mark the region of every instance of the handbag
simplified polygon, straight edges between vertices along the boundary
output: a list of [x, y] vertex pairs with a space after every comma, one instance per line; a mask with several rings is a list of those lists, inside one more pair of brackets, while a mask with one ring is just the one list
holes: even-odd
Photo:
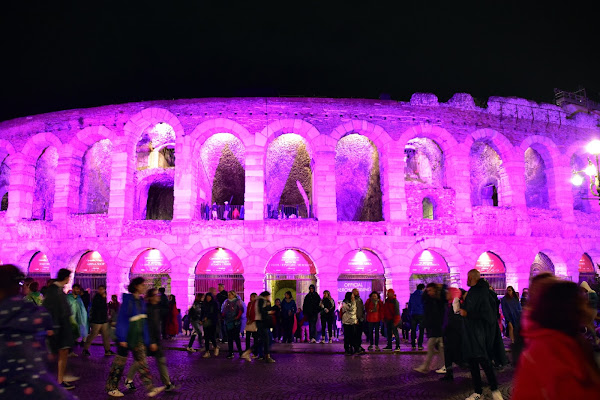
[[257, 326], [255, 321], [252, 322], [246, 325], [245, 330], [247, 332], [257, 332]]

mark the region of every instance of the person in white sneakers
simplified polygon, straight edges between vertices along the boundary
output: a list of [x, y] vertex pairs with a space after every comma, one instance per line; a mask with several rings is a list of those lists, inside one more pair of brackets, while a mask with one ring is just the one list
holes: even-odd
[[464, 357], [468, 360], [474, 387], [474, 393], [465, 400], [478, 400], [482, 399], [483, 388], [481, 379], [480, 366], [483, 368], [492, 391], [493, 400], [503, 400], [503, 395], [499, 392], [496, 376], [488, 356], [488, 349], [492, 344], [488, 342], [493, 338], [488, 334], [496, 322], [496, 313], [491, 304], [489, 292], [489, 283], [484, 279], [480, 279], [480, 271], [473, 269], [468, 272], [468, 284], [470, 288], [460, 311], [460, 315], [465, 318], [465, 333], [463, 347]]

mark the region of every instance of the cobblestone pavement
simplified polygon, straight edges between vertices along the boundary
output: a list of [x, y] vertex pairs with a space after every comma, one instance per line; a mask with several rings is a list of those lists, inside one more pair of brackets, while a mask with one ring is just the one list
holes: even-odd
[[[277, 364], [268, 364], [254, 360], [250, 363], [239, 359], [227, 360], [225, 350], [217, 358], [203, 359], [200, 354], [171, 350], [166, 352], [171, 377], [178, 387], [177, 391], [160, 395], [164, 399], [379, 399], [462, 400], [473, 392], [468, 371], [456, 369], [454, 383], [439, 382], [440, 376], [433, 371], [426, 376], [411, 370], [423, 360], [424, 355], [410, 354], [378, 354], [358, 356], [345, 356], [340, 354], [296, 353], [274, 354]], [[103, 390], [112, 357], [103, 357], [103, 349], [99, 346], [91, 346], [92, 357], [70, 357], [70, 371], [82, 378], [76, 383], [77, 387], [73, 392], [82, 400], [109, 399]], [[501, 390], [507, 400], [513, 371], [510, 367], [498, 374]], [[137, 391], [126, 395], [125, 399], [139, 399], [146, 398], [140, 381], [136, 377]], [[150, 357], [150, 366], [156, 385], [160, 384], [154, 360]], [[490, 390], [486, 388], [484, 393], [491, 400]], [[223, 351], [227, 346], [221, 345]]]

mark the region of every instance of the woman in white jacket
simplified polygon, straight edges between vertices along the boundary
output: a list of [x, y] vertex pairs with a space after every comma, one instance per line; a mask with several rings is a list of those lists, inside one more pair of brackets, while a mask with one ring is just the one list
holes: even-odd
[[358, 324], [357, 313], [357, 307], [353, 292], [347, 292], [343, 301], [341, 311], [340, 313], [343, 327], [345, 355], [352, 355], [360, 349], [355, 348], [355, 336], [357, 333]]

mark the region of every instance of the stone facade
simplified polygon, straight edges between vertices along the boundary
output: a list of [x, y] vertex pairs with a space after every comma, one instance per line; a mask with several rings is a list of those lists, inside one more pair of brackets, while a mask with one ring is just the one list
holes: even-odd
[[[505, 262], [507, 283], [520, 291], [528, 285], [530, 266], [539, 251], [551, 258], [556, 273], [577, 280], [579, 258], [586, 252], [595, 263], [600, 262], [598, 203], [577, 199], [569, 181], [573, 157], [583, 157], [585, 143], [599, 136], [598, 117], [578, 112], [572, 119], [568, 112], [556, 106], [511, 98], [490, 98], [485, 109], [477, 107], [469, 94], [457, 94], [447, 103], [439, 103], [435, 95], [415, 93], [409, 103], [376, 100], [256, 98], [206, 99], [145, 102], [57, 112], [0, 122], [0, 196], [8, 192], [8, 209], [0, 212], [0, 260], [26, 267], [33, 254], [41, 250], [48, 256], [53, 274], [63, 266], [74, 270], [82, 254], [90, 250], [99, 251], [108, 266], [108, 292], [123, 292], [133, 260], [147, 248], [159, 249], [172, 265], [171, 288], [183, 308], [193, 297], [195, 267], [202, 255], [219, 246], [232, 251], [243, 261], [244, 294], [264, 290], [265, 268], [270, 258], [280, 250], [292, 248], [305, 252], [315, 262], [318, 290], [336, 288], [340, 261], [349, 251], [371, 249], [382, 261], [387, 286], [395, 288], [404, 302], [408, 298], [411, 262], [422, 250], [429, 249], [443, 255], [451, 273], [459, 274], [462, 286], [466, 286], [466, 274], [485, 250], [495, 253]], [[307, 146], [312, 174], [309, 191], [316, 219], [281, 220], [265, 219], [268, 200], [267, 155], [270, 144], [282, 134], [298, 134]], [[337, 216], [344, 198], [356, 209], [361, 207], [349, 189], [340, 195], [335, 176], [345, 176], [336, 167], [336, 148], [340, 139], [352, 134], [364, 135], [377, 151], [380, 207], [383, 221], [348, 221], [348, 214]], [[201, 161], [202, 147], [214, 134], [231, 134], [241, 143], [230, 149], [244, 171], [244, 221], [205, 221], [200, 218], [199, 205], [210, 200], [215, 170], [207, 172]], [[428, 183], [407, 179], [405, 149], [414, 138], [430, 139], [440, 147], [443, 178]], [[153, 159], [152, 151], [174, 139], [175, 167], [163, 168], [155, 156], [156, 168], [140, 169], [139, 144], [145, 132], [161, 123], [170, 125], [169, 137], [147, 151], [142, 161]], [[173, 220], [144, 220], [148, 188], [155, 182], [174, 182]], [[97, 177], [86, 177], [88, 149], [104, 140], [103, 149], [110, 149], [112, 168]], [[479, 175], [492, 170], [490, 184], [497, 186], [499, 208], [483, 204], [479, 196], [485, 183]], [[81, 195], [100, 184], [102, 179], [108, 180], [109, 202], [106, 214], [104, 196], [96, 203]], [[548, 195], [539, 208], [525, 197], [532, 192], [531, 181], [541, 185]], [[472, 151], [474, 145], [484, 143], [492, 149], [493, 163], [481, 163], [482, 151]], [[434, 205], [434, 220], [422, 218], [422, 198], [428, 197]], [[367, 187], [374, 182], [365, 171], [374, 169], [368, 160], [355, 186]], [[528, 149], [535, 150], [534, 164], [526, 159]], [[57, 163], [52, 157], [52, 151], [58, 151]]]

